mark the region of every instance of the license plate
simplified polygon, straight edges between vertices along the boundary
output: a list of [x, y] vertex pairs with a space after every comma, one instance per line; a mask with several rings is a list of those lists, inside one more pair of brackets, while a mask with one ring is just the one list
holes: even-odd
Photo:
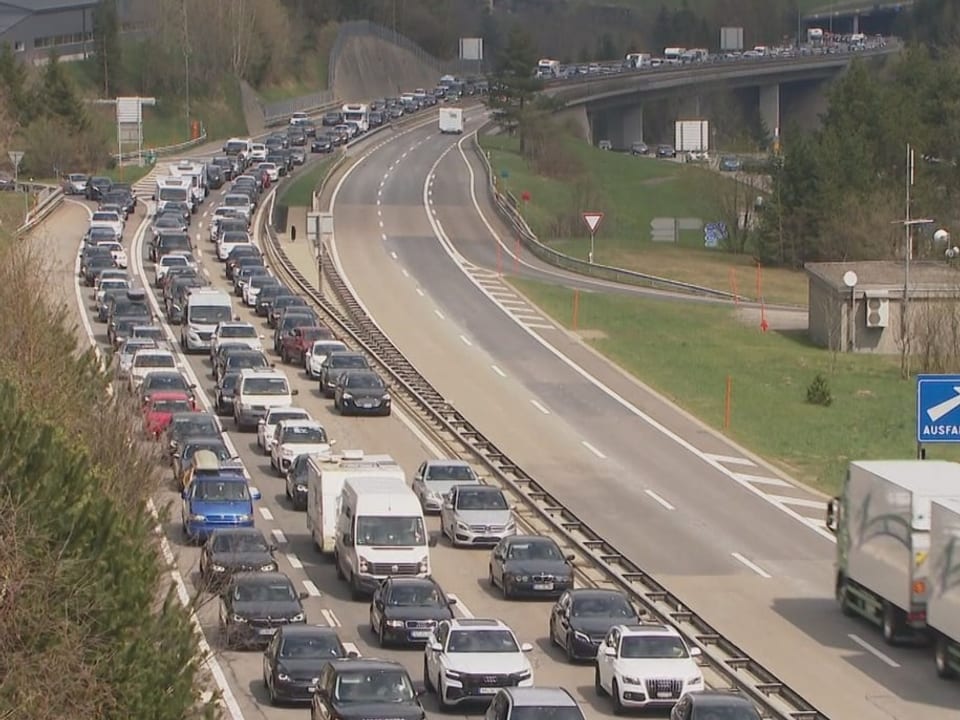
[[409, 637], [417, 639], [425, 638], [429, 637], [429, 631], [423, 630], [412, 630]]
[[261, 628], [257, 630], [258, 634], [263, 635], [273, 635], [277, 632], [277, 628]]
[[657, 698], [662, 699], [669, 699], [673, 697], [673, 694], [670, 692], [658, 692], [657, 694]]
[[372, 408], [374, 405], [372, 401], [359, 401], [359, 406], [363, 408]]
[[555, 588], [553, 583], [540, 583], [533, 585], [533, 590], [538, 591], [551, 591]]
[[484, 695], [493, 695], [498, 692], [498, 688], [492, 687], [482, 687], [478, 689], [479, 694]]

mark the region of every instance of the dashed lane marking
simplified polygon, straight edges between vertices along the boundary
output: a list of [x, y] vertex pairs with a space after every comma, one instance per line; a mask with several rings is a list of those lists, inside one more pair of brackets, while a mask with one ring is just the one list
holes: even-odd
[[260, 506], [258, 509], [264, 520], [272, 521], [274, 518], [269, 508]]
[[285, 556], [293, 569], [303, 569], [303, 564], [295, 554], [289, 553]]
[[321, 597], [322, 594], [315, 584], [310, 580], [303, 580], [302, 584], [309, 596], [314, 597]]
[[649, 497], [666, 509], [672, 511], [676, 509], [675, 506], [670, 503], [656, 492], [650, 489], [645, 490], [645, 492]]
[[271, 534], [274, 538], [278, 545], [283, 545], [287, 543], [287, 539], [285, 535], [282, 530], [278, 528], [271, 529]]
[[502, 370], [496, 365], [491, 365], [491, 369], [497, 374], [501, 377], [506, 377], [506, 375], [503, 370]]
[[463, 343], [469, 347], [473, 345], [473, 343], [465, 336], [460, 334], [460, 338]]
[[[398, 256], [396, 252], [395, 251], [391, 251], [390, 254], [392, 258], [392, 259], [397, 260], [398, 258]], [[384, 238], [385, 240], [385, 235]]]
[[731, 553], [732, 557], [739, 562], [761, 577], [768, 579], [773, 577], [761, 567], [740, 553], [735, 552]]
[[545, 406], [535, 399], [531, 399], [530, 402], [533, 406], [543, 414], [546, 415], [552, 414]]
[[415, 289], [419, 296], [423, 297], [425, 294], [424, 292], [420, 287], [416, 288]]
[[326, 608], [321, 610], [321, 613], [325, 621], [329, 627], [341, 627], [342, 625], [339, 619], [332, 610]]
[[871, 644], [856, 635], [851, 633], [847, 635], [855, 644], [876, 657], [891, 668], [899, 668], [902, 666], [884, 653], [871, 645]]
[[435, 309], [434, 312], [439, 319], [444, 320], [445, 316], [439, 309]]
[[593, 454], [600, 459], [606, 459], [606, 455], [605, 455], [598, 449], [590, 443], [585, 440], [580, 442], [585, 448]]

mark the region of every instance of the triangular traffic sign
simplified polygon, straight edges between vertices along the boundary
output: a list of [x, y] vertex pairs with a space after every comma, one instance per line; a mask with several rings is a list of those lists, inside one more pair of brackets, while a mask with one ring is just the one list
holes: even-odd
[[591, 234], [595, 233], [601, 222], [605, 214], [601, 212], [583, 212], [582, 217], [588, 228]]

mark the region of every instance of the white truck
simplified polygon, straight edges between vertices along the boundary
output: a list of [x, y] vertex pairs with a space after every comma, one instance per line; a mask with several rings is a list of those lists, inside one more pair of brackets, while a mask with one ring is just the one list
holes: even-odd
[[441, 134], [461, 134], [463, 131], [463, 112], [461, 108], [442, 108], [439, 109], [439, 130]]
[[200, 287], [190, 291], [187, 297], [180, 342], [185, 353], [209, 350], [213, 333], [219, 323], [232, 320], [233, 314], [231, 296], [225, 292], [208, 287]]
[[157, 213], [158, 215], [164, 212], [167, 203], [182, 202], [191, 203], [191, 195], [192, 179], [176, 176], [163, 176], [156, 179], [156, 188], [153, 199], [157, 202]]
[[934, 500], [960, 498], [960, 464], [934, 460], [894, 460], [890, 461], [856, 461], [851, 463], [840, 495], [828, 502], [826, 527], [837, 535], [835, 594], [842, 611], [849, 615], [859, 615], [882, 628], [884, 640], [892, 645], [919, 631], [926, 631], [930, 576], [931, 506]]
[[960, 674], [960, 499], [937, 499], [932, 502], [930, 548], [928, 562], [930, 569], [930, 592], [927, 608], [927, 622], [934, 641], [936, 670], [940, 677], [951, 678]]
[[306, 524], [316, 549], [325, 554], [333, 554], [341, 494], [347, 478], [366, 477], [383, 477], [405, 483], [404, 471], [391, 456], [383, 454], [367, 455], [361, 450], [344, 450], [341, 455], [311, 456], [307, 463], [306, 492]]
[[706, 154], [709, 150], [709, 121], [701, 119], [677, 120], [675, 124], [675, 149], [677, 153], [693, 153]]
[[205, 199], [207, 195], [206, 167], [203, 163], [199, 163], [185, 160], [169, 165], [170, 175], [176, 177], [189, 178], [191, 183], [190, 190], [192, 208], [194, 212]]
[[360, 477], [346, 478], [341, 494], [334, 548], [334, 559], [338, 576], [346, 580], [354, 598], [359, 599], [375, 590], [382, 580], [390, 576], [428, 577], [431, 572], [429, 548], [436, 545], [436, 537], [428, 535], [420, 502], [406, 482], [398, 477]]
[[539, 59], [535, 74], [538, 78], [546, 80], [557, 79], [560, 75], [560, 69], [561, 65], [559, 61], [547, 58]]
[[624, 65], [626, 68], [636, 70], [651, 67], [651, 55], [648, 53], [630, 53], [625, 56]]

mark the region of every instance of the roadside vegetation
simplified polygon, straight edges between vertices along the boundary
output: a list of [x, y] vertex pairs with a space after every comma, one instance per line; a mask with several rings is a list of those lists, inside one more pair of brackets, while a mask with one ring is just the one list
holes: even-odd
[[312, 207], [313, 194], [324, 180], [337, 155], [331, 154], [321, 159], [313, 162], [298, 173], [297, 177], [279, 192], [277, 196], [277, 205], [287, 207]]

